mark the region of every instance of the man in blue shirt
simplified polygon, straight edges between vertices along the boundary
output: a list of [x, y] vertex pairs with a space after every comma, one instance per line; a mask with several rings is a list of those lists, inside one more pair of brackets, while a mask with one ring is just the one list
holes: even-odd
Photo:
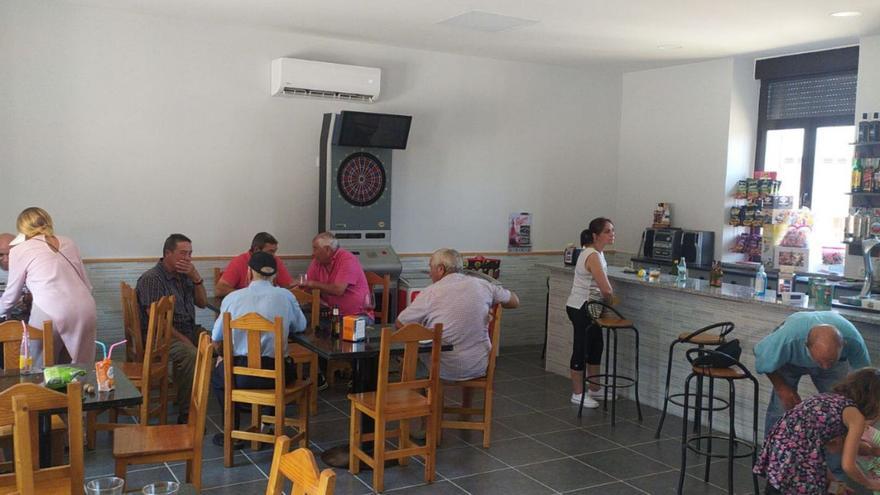
[[855, 370], [871, 365], [869, 355], [863, 338], [855, 327], [845, 318], [833, 311], [816, 312], [798, 312], [791, 315], [773, 332], [760, 341], [754, 348], [757, 372], [766, 374], [773, 387], [765, 419], [765, 436], [786, 411], [802, 402], [797, 390], [800, 377], [809, 375], [819, 393], [830, 391], [833, 385], [845, 377], [851, 369]]
[[[275, 345], [286, 346], [289, 331], [302, 332], [306, 327], [306, 320], [296, 299], [290, 291], [273, 285], [273, 280], [277, 272], [277, 264], [273, 255], [263, 252], [257, 252], [252, 255], [249, 261], [249, 276], [251, 280], [248, 287], [232, 292], [223, 299], [221, 306], [221, 315], [215, 322], [212, 332], [212, 340], [218, 349], [223, 340], [223, 314], [229, 312], [233, 320], [249, 313], [255, 312], [273, 322], [278, 315], [283, 318], [283, 342], [276, 343], [273, 335], [269, 333], [262, 334], [260, 344], [262, 360], [261, 367], [265, 369], [275, 369]], [[244, 366], [247, 364], [247, 332], [232, 330], [234, 365]], [[224, 404], [224, 363], [220, 358], [212, 374], [212, 386], [222, 408]], [[274, 380], [263, 378], [244, 376], [236, 376], [235, 388], [274, 388]], [[285, 382], [290, 383], [296, 380], [296, 370], [293, 360], [288, 357], [285, 361]], [[213, 439], [214, 444], [223, 446], [223, 433], [217, 433]], [[235, 429], [239, 428], [239, 416], [235, 414]], [[237, 441], [233, 448], [241, 448], [245, 442]]]

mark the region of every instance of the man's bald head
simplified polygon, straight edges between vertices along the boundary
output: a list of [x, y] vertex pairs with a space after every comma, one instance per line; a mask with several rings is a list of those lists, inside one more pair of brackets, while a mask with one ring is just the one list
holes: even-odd
[[8, 272], [9, 266], [9, 257], [10, 245], [11, 241], [16, 237], [11, 234], [7, 233], [0, 233], [0, 269]]
[[824, 324], [813, 326], [808, 334], [807, 343], [807, 347], [810, 354], [814, 361], [823, 369], [830, 369], [839, 361], [844, 342], [843, 338], [838, 329], [832, 325]]

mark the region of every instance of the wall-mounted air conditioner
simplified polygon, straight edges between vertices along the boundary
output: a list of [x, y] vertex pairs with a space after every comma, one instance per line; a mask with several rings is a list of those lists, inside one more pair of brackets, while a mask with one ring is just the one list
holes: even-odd
[[290, 58], [278, 58], [271, 62], [271, 96], [286, 95], [342, 99], [365, 102], [374, 102], [380, 95], [381, 69], [377, 68], [347, 65]]

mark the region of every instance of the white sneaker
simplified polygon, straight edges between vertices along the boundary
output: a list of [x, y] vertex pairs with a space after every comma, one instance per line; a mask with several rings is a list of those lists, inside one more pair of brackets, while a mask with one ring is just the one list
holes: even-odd
[[[597, 390], [588, 389], [588, 396], [596, 399], [603, 400], [604, 400], [604, 391], [601, 387]], [[612, 398], [612, 395], [609, 390], [609, 398]]]
[[[583, 407], [590, 409], [599, 408], [599, 403], [588, 395], [583, 398]], [[582, 397], [582, 394], [571, 394], [571, 401], [573, 404], [580, 405]]]

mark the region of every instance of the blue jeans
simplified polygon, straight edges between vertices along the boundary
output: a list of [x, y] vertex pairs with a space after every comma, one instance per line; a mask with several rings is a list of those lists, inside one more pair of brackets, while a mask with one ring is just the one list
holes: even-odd
[[[805, 375], [809, 375], [817, 390], [821, 393], [830, 392], [833, 386], [847, 376], [850, 368], [847, 361], [840, 361], [830, 369], [826, 370], [817, 367], [813, 368], [808, 368], [791, 365], [785, 365], [776, 371], [791, 388], [797, 391], [800, 379]], [[764, 436], [768, 435], [773, 426], [781, 419], [785, 412], [782, 402], [775, 389], [771, 389], [771, 396], [765, 418]], [[826, 453], [826, 461], [830, 469], [839, 479], [843, 474], [841, 467], [841, 454]]]

